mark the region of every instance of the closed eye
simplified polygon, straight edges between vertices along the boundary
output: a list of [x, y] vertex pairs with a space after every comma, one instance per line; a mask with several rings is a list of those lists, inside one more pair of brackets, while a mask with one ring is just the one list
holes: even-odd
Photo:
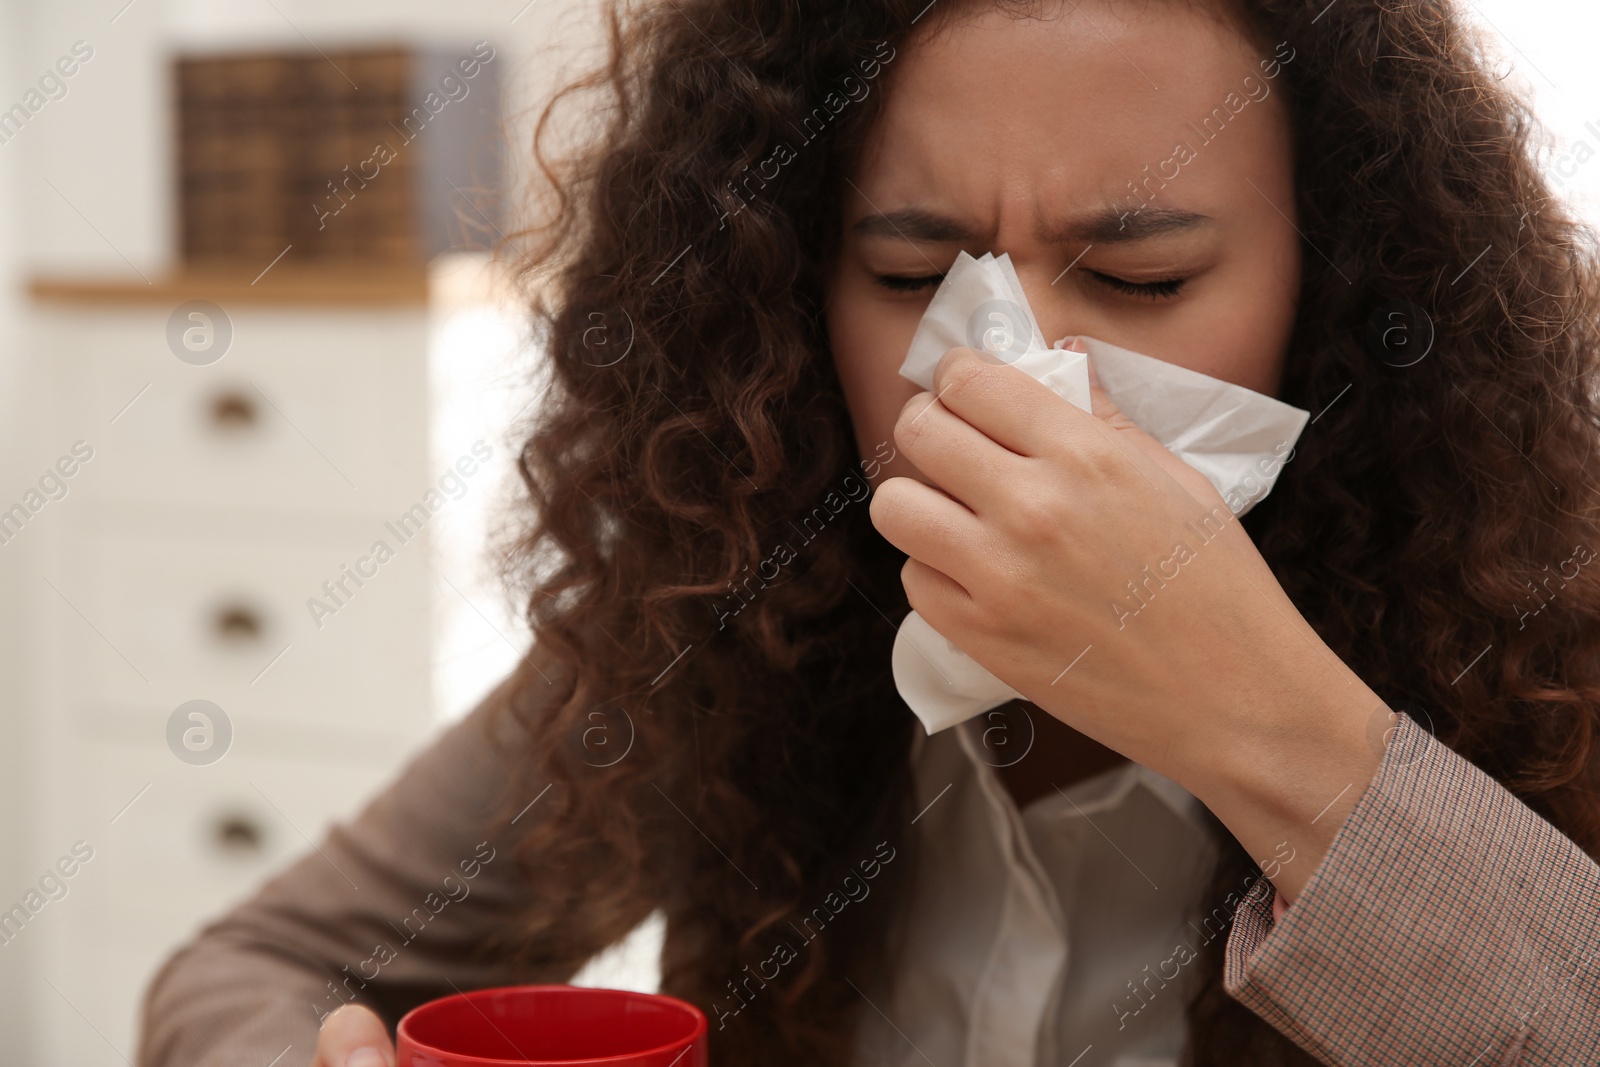
[[[1094, 278], [1102, 284], [1116, 291], [1130, 295], [1160, 299], [1176, 296], [1188, 279], [1182, 278], [1162, 279], [1149, 282], [1133, 282], [1097, 271], [1085, 269], [1084, 273]], [[879, 285], [896, 292], [915, 292], [938, 284], [944, 279], [943, 273], [923, 276], [878, 275], [876, 280]]]
[[944, 273], [924, 276], [914, 277], [891, 275], [877, 275], [876, 282], [881, 286], [895, 292], [914, 292], [940, 283], [945, 277]]
[[1182, 278], [1163, 279], [1149, 282], [1132, 282], [1093, 270], [1087, 270], [1083, 272], [1094, 278], [1102, 284], [1117, 291], [1131, 295], [1156, 299], [1169, 298], [1176, 295], [1188, 279]]

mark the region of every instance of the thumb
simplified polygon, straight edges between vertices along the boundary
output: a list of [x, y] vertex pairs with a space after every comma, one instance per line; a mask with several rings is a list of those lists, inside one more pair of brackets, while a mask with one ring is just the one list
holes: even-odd
[[[1179, 458], [1120, 410], [1101, 384], [1091, 357], [1086, 360], [1088, 372], [1092, 413], [1116, 433], [1117, 440], [1124, 442], [1149, 459], [1179, 482], [1188, 492], [1202, 502], [1211, 503], [1221, 498], [1209, 479]], [[1082, 340], [1076, 338], [1067, 346], [1070, 350], [1086, 352]]]
[[384, 1023], [372, 1010], [358, 1004], [347, 1004], [326, 1016], [319, 1033], [316, 1054], [311, 1067], [394, 1067], [395, 1053]]
[[[1092, 413], [1097, 417], [1109, 423], [1118, 430], [1130, 430], [1141, 433], [1145, 432], [1123, 413], [1112, 400], [1101, 384], [1095, 369], [1092, 357], [1085, 360], [1088, 375]], [[1080, 339], [1074, 339], [1067, 350], [1087, 353]]]
[[[1085, 360], [1087, 369], [1092, 413], [1122, 435], [1144, 453], [1161, 462], [1158, 453], [1172, 459], [1171, 453], [1119, 409], [1101, 384], [1095, 369], [1092, 357]], [[1066, 350], [1088, 353], [1081, 339], [1075, 337]]]

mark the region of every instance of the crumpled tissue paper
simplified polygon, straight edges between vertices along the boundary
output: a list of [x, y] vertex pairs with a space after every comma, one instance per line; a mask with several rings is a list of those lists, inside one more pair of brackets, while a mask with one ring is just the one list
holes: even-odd
[[[934, 367], [950, 347], [982, 348], [1020, 369], [1082, 409], [1091, 410], [1087, 363], [1091, 358], [1101, 386], [1124, 414], [1178, 457], [1208, 477], [1236, 515], [1242, 515], [1268, 494], [1309, 417], [1309, 412], [1229, 382], [1088, 337], [1079, 337], [1088, 353], [1065, 350], [1068, 336], [1047, 347], [1008, 255], [975, 258], [962, 251], [936, 291], [916, 331], [899, 374], [932, 391]], [[892, 655], [892, 669], [898, 692], [931, 735], [1022, 695], [988, 671], [929, 625], [914, 609], [898, 629]]]

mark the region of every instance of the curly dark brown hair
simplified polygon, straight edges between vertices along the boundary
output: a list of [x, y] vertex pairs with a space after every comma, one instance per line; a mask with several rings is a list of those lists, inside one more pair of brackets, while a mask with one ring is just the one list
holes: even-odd
[[[505, 568], [536, 635], [510, 709], [539, 742], [532, 787], [554, 784], [520, 849], [532, 901], [524, 928], [507, 933], [526, 955], [575, 967], [659, 907], [668, 919], [662, 986], [711, 1014], [716, 1063], [847, 1063], [861, 988], [891, 972], [896, 914], [909, 875], [912, 718], [887, 671], [895, 624], [909, 608], [897, 577], [904, 557], [877, 535], [850, 484], [860, 458], [825, 339], [824, 281], [838, 244], [842, 186], [889, 82], [858, 98], [852, 91], [930, 24], [972, 4], [921, 0], [616, 0], [604, 64], [566, 87], [541, 117], [533, 147], [546, 195], [534, 224], [517, 238], [550, 369], [519, 460], [528, 518], [507, 536]], [[1299, 225], [1309, 247], [1281, 398], [1318, 413], [1274, 493], [1244, 521], [1287, 592], [1328, 645], [1382, 696], [1504, 784], [1593, 855], [1600, 854], [1596, 730], [1600, 715], [1600, 598], [1593, 567], [1557, 577], [1561, 562], [1596, 544], [1596, 492], [1586, 479], [1600, 434], [1595, 388], [1600, 278], [1590, 235], [1554, 197], [1537, 166], [1542, 132], [1525, 103], [1491, 74], [1482, 43], [1444, 0], [1230, 0], [1226, 12], [1265, 53], [1282, 40], [1295, 50], [1282, 75], [1293, 117]], [[1202, 952], [1203, 985], [1189, 1007], [1189, 1065], [1316, 1062], [1225, 993], [1219, 940]], [[749, 968], [885, 842], [894, 852], [866, 899], [846, 909], [774, 979], [752, 987]], [[1260, 871], [1217, 822], [1222, 854], [1202, 911]], [[1390, 344], [1396, 321], [1413, 330], [1407, 349]], [[737, 989], [749, 1005], [716, 1026]], [[561, 129], [578, 136], [555, 155], [548, 144]]]

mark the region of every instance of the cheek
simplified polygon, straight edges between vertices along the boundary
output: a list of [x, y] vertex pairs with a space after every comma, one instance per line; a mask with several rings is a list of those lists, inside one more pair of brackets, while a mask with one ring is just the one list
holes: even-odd
[[[837, 291], [829, 304], [828, 331], [833, 358], [853, 425], [855, 439], [862, 458], [873, 455], [884, 442], [892, 442], [895, 423], [903, 406], [921, 388], [897, 374], [919, 319], [911, 316], [909, 325], [891, 310], [845, 291]], [[885, 467], [874, 483], [899, 472]]]
[[1224, 310], [1207, 316], [1208, 321], [1201, 329], [1202, 341], [1194, 346], [1185, 358], [1177, 362], [1199, 372], [1270, 396], [1275, 395], [1280, 382], [1283, 357], [1283, 338], [1262, 320], [1268, 317], [1265, 310], [1234, 303]]
[[1175, 320], [1161, 341], [1164, 350], [1173, 352], [1172, 362], [1272, 397], [1278, 395], [1287, 345], [1295, 320], [1300, 268], [1297, 239], [1287, 242], [1267, 241], [1257, 245], [1258, 252], [1238, 258], [1208, 281], [1206, 297], [1197, 303], [1192, 313]]
[[1289, 337], [1292, 331], [1297, 309], [1300, 264], [1298, 239], [1294, 238], [1253, 261], [1250, 276], [1242, 280], [1236, 291], [1253, 295], [1238, 304], [1223, 328], [1230, 354], [1218, 353], [1218, 358], [1228, 360], [1227, 372], [1214, 374], [1263, 394], [1275, 396], [1279, 390]]

